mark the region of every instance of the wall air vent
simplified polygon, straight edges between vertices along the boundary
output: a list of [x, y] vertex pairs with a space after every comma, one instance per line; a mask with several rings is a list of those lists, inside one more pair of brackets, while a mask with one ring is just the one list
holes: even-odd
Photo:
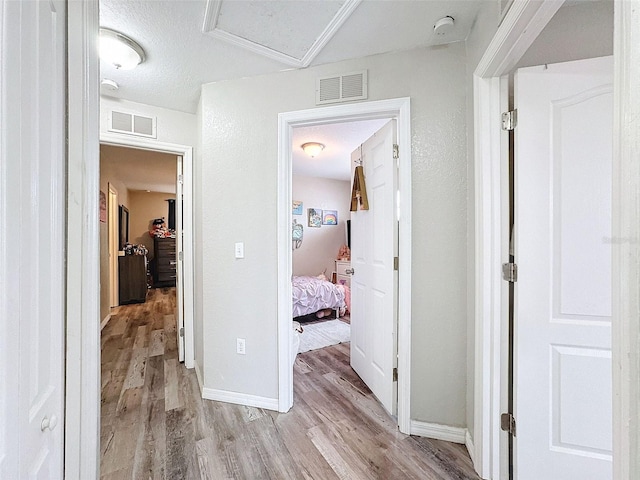
[[367, 99], [367, 70], [329, 77], [318, 78], [316, 82], [316, 104], [318, 105]]
[[156, 117], [152, 117], [131, 113], [112, 110], [109, 112], [108, 125], [108, 131], [113, 132], [151, 138], [156, 138]]

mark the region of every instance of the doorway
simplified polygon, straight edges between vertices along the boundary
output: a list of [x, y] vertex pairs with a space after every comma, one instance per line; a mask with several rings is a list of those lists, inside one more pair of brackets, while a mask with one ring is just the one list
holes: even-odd
[[320, 125], [351, 121], [393, 118], [397, 120], [399, 154], [399, 191], [400, 215], [399, 219], [398, 324], [398, 425], [401, 432], [409, 434], [411, 426], [410, 417], [411, 295], [411, 205], [410, 98], [395, 99], [321, 108], [296, 112], [283, 113], [279, 115], [278, 236], [278, 283], [281, 287], [278, 296], [279, 411], [287, 412], [293, 404], [293, 378], [291, 366], [292, 324], [292, 292], [290, 279], [292, 274], [291, 206], [293, 201], [291, 192], [292, 172], [291, 156], [293, 128]]
[[[293, 242], [292, 256], [294, 301], [293, 308], [294, 320], [300, 323], [302, 332], [298, 335], [301, 353], [309, 351], [335, 352], [326, 348], [339, 343], [351, 345], [340, 352], [340, 357], [350, 358], [355, 350], [355, 356], [347, 361], [391, 415], [395, 415], [396, 386], [392, 379], [395, 362], [380, 362], [381, 358], [395, 358], [396, 344], [375, 341], [370, 333], [375, 330], [381, 338], [395, 337], [397, 316], [394, 310], [397, 296], [397, 280], [392, 266], [397, 246], [394, 241], [397, 224], [391, 216], [385, 229], [374, 220], [384, 220], [383, 213], [396, 213], [397, 192], [394, 181], [374, 183], [375, 172], [382, 167], [384, 179], [397, 177], [393, 155], [396, 132], [395, 121], [387, 118], [293, 128], [292, 149], [292, 183], [294, 228], [303, 234]], [[366, 187], [372, 197], [367, 200], [367, 209], [352, 205], [353, 181], [357, 166], [372, 182]], [[387, 259], [390, 269], [383, 270], [383, 283], [387, 288], [386, 295], [373, 295], [370, 276], [377, 271], [367, 268], [372, 258]], [[318, 154], [309, 155], [301, 146], [314, 142], [324, 147]], [[362, 235], [372, 238], [374, 225], [378, 225], [377, 241], [362, 241]], [[378, 249], [365, 254], [364, 246]], [[387, 191], [386, 197], [373, 193]], [[380, 303], [388, 302], [386, 312]], [[379, 152], [384, 158], [375, 157], [374, 152]], [[391, 241], [381, 242], [386, 236]]]

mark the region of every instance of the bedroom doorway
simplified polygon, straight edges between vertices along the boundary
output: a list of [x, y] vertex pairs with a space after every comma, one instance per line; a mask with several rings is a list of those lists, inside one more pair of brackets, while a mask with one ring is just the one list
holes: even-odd
[[[305, 200], [292, 197], [294, 169], [292, 157], [302, 145], [295, 136], [297, 131], [306, 130], [320, 132], [322, 128], [341, 124], [354, 125], [360, 122], [377, 122], [377, 126], [360, 140], [360, 145], [382, 125], [394, 118], [397, 122], [397, 144], [402, 152], [398, 159], [398, 190], [393, 198], [392, 210], [399, 212], [398, 225], [398, 296], [393, 308], [397, 310], [398, 320], [396, 336], [389, 341], [397, 342], [397, 418], [400, 431], [410, 433], [409, 405], [410, 395], [410, 334], [411, 284], [410, 260], [411, 252], [410, 221], [411, 149], [402, 150], [402, 145], [410, 146], [410, 125], [409, 98], [337, 106], [280, 114], [279, 119], [280, 146], [279, 151], [279, 201], [278, 205], [279, 231], [279, 284], [283, 287], [280, 291], [278, 300], [279, 350], [279, 411], [288, 411], [293, 404], [293, 360], [296, 354], [293, 350], [292, 307], [292, 293], [291, 279], [295, 262], [292, 258], [295, 242], [292, 238], [292, 220], [303, 223], [303, 245], [311, 228], [322, 229], [326, 226], [309, 227], [309, 221], [316, 222], [318, 217], [322, 220], [321, 205], [306, 205]], [[335, 264], [339, 251], [335, 251], [332, 261], [337, 279], [339, 272], [349, 275], [353, 269], [350, 264], [341, 271], [341, 265]], [[351, 197], [351, 180], [355, 167], [349, 158], [354, 149], [350, 149], [345, 156], [349, 164], [348, 201]], [[292, 201], [302, 202], [301, 217], [292, 216]], [[328, 203], [325, 208], [330, 211], [335, 210]], [[317, 137], [313, 141], [326, 145]], [[344, 226], [343, 235], [348, 238], [347, 230]], [[338, 211], [338, 229], [340, 224], [340, 215]], [[316, 218], [309, 218], [310, 214]]]

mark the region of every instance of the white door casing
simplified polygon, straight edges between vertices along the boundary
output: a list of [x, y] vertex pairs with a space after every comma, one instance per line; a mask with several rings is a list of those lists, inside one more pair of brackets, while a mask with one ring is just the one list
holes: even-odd
[[3, 1], [1, 6], [2, 92], [0, 194], [0, 269], [2, 292], [0, 330], [0, 478], [63, 478], [63, 414], [65, 257], [65, 111], [66, 1], [24, 2]]
[[179, 361], [184, 363], [185, 357], [184, 326], [184, 281], [183, 242], [184, 235], [183, 230], [183, 157], [178, 155], [177, 160], [176, 195], [175, 208], [176, 236], [176, 317], [177, 327], [176, 331], [178, 348]]
[[120, 249], [119, 240], [120, 242], [119, 231], [120, 222], [119, 220], [118, 197], [118, 192], [112, 184], [108, 184], [108, 243], [109, 265], [109, 292], [110, 306], [114, 307], [119, 305], [119, 298], [118, 253]]
[[351, 280], [352, 309], [351, 314], [351, 365], [390, 414], [395, 414], [397, 405], [397, 386], [393, 379], [393, 369], [396, 365], [397, 353], [397, 276], [394, 267], [394, 258], [397, 254], [398, 236], [396, 212], [397, 166], [394, 156], [394, 145], [396, 141], [396, 122], [392, 119], [352, 154], [352, 159], [363, 166], [369, 209], [351, 212], [352, 237], [351, 260], [352, 275]]
[[517, 70], [515, 78], [515, 99], [519, 122], [515, 131], [516, 173], [516, 261], [519, 271], [516, 285], [515, 414], [517, 424], [516, 449], [516, 471], [518, 480], [539, 479], [569, 480], [575, 478], [605, 480], [612, 477], [611, 250], [611, 213], [613, 114], [613, 61], [612, 56]]

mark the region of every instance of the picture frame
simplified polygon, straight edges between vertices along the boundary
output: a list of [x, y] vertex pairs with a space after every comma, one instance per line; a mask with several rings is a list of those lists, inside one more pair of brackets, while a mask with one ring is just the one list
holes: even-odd
[[321, 227], [322, 223], [323, 211], [320, 209], [312, 208], [308, 208], [308, 226], [311, 227], [317, 228]]
[[338, 214], [337, 210], [323, 210], [322, 223], [324, 225], [328, 225], [337, 226], [338, 224]]
[[292, 214], [295, 215], [302, 215], [303, 213], [303, 202], [301, 201], [295, 201], [295, 199], [292, 203]]

